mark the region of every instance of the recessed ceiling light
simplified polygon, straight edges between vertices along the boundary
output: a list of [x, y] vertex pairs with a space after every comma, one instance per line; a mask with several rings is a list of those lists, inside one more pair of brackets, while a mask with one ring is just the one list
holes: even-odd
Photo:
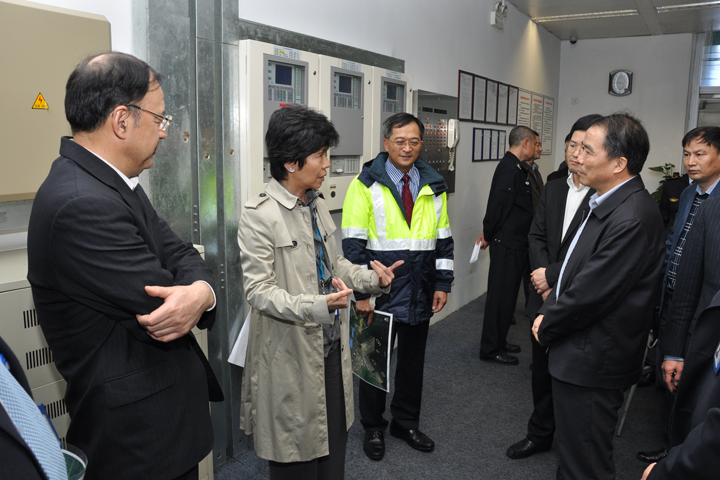
[[[635, 9], [630, 9], [628, 10], [621, 10], [589, 13], [577, 14], [571, 14], [537, 17], [531, 19], [537, 23], [540, 23], [556, 21], [571, 20], [580, 20], [589, 19], [606, 18], [639, 15], [638, 11]], [[720, 1], [714, 3], [720, 3]]]
[[720, 1], [709, 1], [707, 2], [702, 2], [689, 4], [679, 5], [672, 5], [666, 6], [656, 7], [657, 13], [665, 13], [686, 10], [694, 10], [707, 8], [711, 8], [720, 6]]

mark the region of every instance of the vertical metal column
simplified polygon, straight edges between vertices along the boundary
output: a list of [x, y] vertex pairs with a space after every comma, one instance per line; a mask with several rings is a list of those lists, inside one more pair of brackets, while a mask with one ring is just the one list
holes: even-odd
[[154, 207], [180, 237], [205, 246], [205, 257], [216, 278], [217, 312], [216, 323], [208, 339], [209, 360], [223, 388], [226, 402], [212, 405], [212, 419], [215, 439], [214, 462], [216, 468], [246, 448], [245, 435], [239, 430], [239, 396], [241, 371], [227, 363], [231, 340], [237, 336], [242, 318], [242, 285], [236, 236], [241, 204], [234, 185], [239, 184], [238, 125], [238, 65], [237, 2], [220, 0], [168, 0], [161, 2], [138, 0], [133, 5], [136, 52], [166, 77], [163, 87], [167, 112], [175, 118], [166, 138], [161, 144], [150, 177], [149, 186]]

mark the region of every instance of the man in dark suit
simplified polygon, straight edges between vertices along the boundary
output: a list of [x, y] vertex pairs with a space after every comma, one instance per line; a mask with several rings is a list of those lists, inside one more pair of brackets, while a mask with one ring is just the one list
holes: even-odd
[[[683, 380], [678, 389], [672, 427], [672, 447], [665, 459], [656, 464], [650, 465], [643, 475], [643, 479], [654, 480], [716, 479], [720, 468], [720, 387], [720, 378], [715, 372], [715, 356], [720, 350], [720, 292], [717, 292], [707, 307], [699, 315], [686, 357]], [[703, 207], [706, 220], [713, 218], [714, 223], [706, 225], [716, 231], [711, 235], [706, 234], [705, 238], [717, 241], [720, 236], [717, 230], [720, 225], [720, 200], [709, 201]]]
[[549, 346], [549, 359], [560, 464], [557, 477], [567, 480], [594, 478], [598, 480], [615, 479], [615, 470], [612, 453], [612, 439], [619, 409], [623, 401], [623, 390], [635, 383], [640, 375], [645, 344], [650, 326], [663, 260], [663, 225], [657, 206], [645, 188], [639, 175], [649, 151], [649, 137], [639, 121], [627, 114], [615, 114], [596, 120], [586, 133], [576, 157], [580, 182], [597, 190], [590, 200], [591, 211], [573, 239], [560, 272], [556, 285], [539, 311], [533, 327], [536, 338], [542, 345]]
[[207, 400], [222, 400], [222, 394], [207, 361], [190, 330], [195, 326], [208, 329], [214, 321], [214, 296], [211, 272], [193, 246], [179, 239], [156, 213], [138, 182], [138, 175], [153, 164], [153, 157], [172, 117], [166, 116], [160, 74], [140, 59], [121, 53], [107, 53], [84, 60], [69, 77], [66, 88], [65, 109], [74, 137], [61, 139], [60, 154], [34, 200], [28, 231], [29, 280], [41, 328], [53, 353], [57, 367], [67, 382], [65, 398], [71, 421], [66, 440], [86, 452], [89, 462], [86, 479], [198, 479], [197, 463], [212, 449], [213, 437]]
[[691, 321], [685, 318], [685, 324], [679, 329], [667, 327], [670, 309], [678, 279], [678, 271], [684, 252], [689, 252], [687, 245], [687, 238], [693, 226], [696, 213], [706, 198], [712, 198], [720, 195], [720, 188], [716, 188], [720, 178], [720, 127], [698, 127], [688, 132], [682, 140], [684, 165], [693, 184], [692, 188], [685, 188], [679, 196], [674, 225], [666, 241], [665, 269], [662, 286], [658, 337], [657, 362], [659, 368], [660, 382], [663, 386], [662, 421], [665, 426], [664, 436], [665, 446], [658, 450], [638, 452], [637, 457], [641, 460], [650, 463], [660, 460], [666, 455], [669, 445], [668, 424], [674, 399], [673, 394], [682, 374], [685, 337]]
[[661, 213], [667, 235], [671, 233], [679, 208], [679, 200], [683, 191], [692, 184], [692, 181], [687, 173], [679, 176], [676, 171], [676, 176], [666, 181], [663, 185], [660, 201], [658, 203]]
[[[0, 477], [11, 479], [34, 480], [52, 480], [44, 470], [33, 451], [16, 427], [2, 401], [4, 396], [0, 394], [0, 463], [2, 470]], [[7, 362], [7, 367], [0, 362], [0, 369], [7, 369], [24, 391], [23, 395], [34, 404], [29, 384], [19, 361], [5, 341], [0, 336], [0, 354]], [[64, 461], [58, 442], [48, 425], [45, 433], [53, 440], [56, 451], [52, 452], [52, 456], [60, 461], [64, 468]]]
[[523, 273], [528, 265], [528, 234], [534, 211], [531, 190], [531, 183], [526, 170], [521, 164], [534, 158], [538, 136], [528, 127], [518, 126], [512, 129], [508, 137], [509, 149], [496, 168], [492, 181], [486, 212], [483, 222], [483, 230], [476, 242], [484, 249], [490, 245], [490, 263], [480, 353], [480, 360], [506, 365], [518, 365], [518, 357], [507, 354], [520, 352], [520, 346], [507, 344], [506, 337], [513, 317]]
[[[544, 300], [555, 285], [564, 259], [571, 241], [580, 225], [586, 217], [589, 210], [589, 200], [595, 190], [581, 184], [577, 172], [578, 164], [567, 157], [571, 175], [547, 183], [543, 192], [530, 229], [529, 238], [530, 267], [532, 271], [531, 280], [534, 288], [530, 290], [526, 312], [529, 318], [534, 319]], [[555, 424], [553, 411], [551, 377], [548, 370], [547, 348], [538, 344], [531, 334], [532, 352], [532, 386], [534, 410], [528, 424], [527, 437], [509, 447], [506, 453], [511, 458], [520, 459], [551, 448], [555, 429]], [[579, 148], [588, 128], [600, 115], [595, 114], [581, 117], [572, 127], [566, 149], [570, 156]]]

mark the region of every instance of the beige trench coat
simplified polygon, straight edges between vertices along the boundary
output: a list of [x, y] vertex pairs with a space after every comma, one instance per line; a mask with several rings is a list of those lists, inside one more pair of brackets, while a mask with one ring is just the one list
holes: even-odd
[[[324, 295], [319, 295], [311, 219], [309, 208], [299, 208], [300, 200], [287, 191], [282, 184], [272, 179], [264, 192], [248, 201], [243, 210], [238, 231], [244, 290], [253, 311], [250, 321], [248, 349], [242, 382], [241, 405], [241, 428], [248, 434], [253, 434], [256, 453], [260, 458], [280, 462], [308, 461], [329, 454], [324, 381], [324, 354], [322, 325], [334, 322], [334, 313], [329, 313]], [[390, 288], [379, 289], [377, 273], [353, 264], [338, 254], [334, 234], [336, 227], [322, 198], [317, 198], [317, 222], [332, 264], [333, 277], [342, 279], [349, 288], [369, 293], [386, 293]], [[348, 324], [343, 313], [341, 317], [341, 353], [347, 429], [353, 424], [354, 416], [352, 376]]]

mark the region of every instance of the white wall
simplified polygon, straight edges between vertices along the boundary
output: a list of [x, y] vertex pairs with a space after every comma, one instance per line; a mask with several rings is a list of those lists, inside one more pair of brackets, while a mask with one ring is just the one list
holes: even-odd
[[103, 15], [111, 24], [111, 43], [113, 50], [128, 53], [133, 53], [132, 22], [132, 0], [31, 0], [37, 3], [70, 9], [94, 14]]
[[[547, 95], [558, 99], [560, 60], [560, 41], [511, 5], [502, 31], [490, 25], [490, 11], [497, 0], [455, 0], [448, 2], [399, 0], [394, 2], [382, 0], [368, 0], [345, 14], [337, 7], [343, 3], [333, 0], [275, 1], [271, 10], [256, 0], [239, 0], [239, 16], [244, 19], [317, 37], [405, 60], [405, 71], [413, 76], [413, 88], [457, 96], [459, 69], [471, 72]], [[440, 319], [485, 292], [487, 283], [488, 253], [483, 251], [479, 262], [471, 266], [468, 262], [474, 242], [480, 232], [492, 176], [497, 162], [471, 163], [472, 127], [481, 125], [462, 122], [461, 127], [461, 140], [457, 150], [456, 191], [449, 199], [450, 222], [455, 242], [455, 282], [448, 306], [436, 319]], [[539, 163], [544, 176], [553, 170], [552, 157], [544, 157]], [[276, 15], [285, 10], [293, 11], [293, 15]]]
[[[651, 147], [649, 156], [641, 175], [646, 186], [650, 192], [655, 190], [661, 177], [659, 173], [649, 171], [648, 167], [671, 163], [675, 164], [678, 171], [682, 161], [681, 140], [684, 134], [692, 48], [692, 34], [671, 35], [589, 40], [579, 40], [574, 46], [567, 41], [562, 41], [561, 52], [560, 87], [561, 95], [557, 101], [558, 125], [556, 132], [556, 144], [560, 144], [576, 119], [591, 113], [607, 114], [623, 110], [629, 111], [643, 122], [650, 138]], [[624, 68], [633, 72], [633, 91], [629, 96], [617, 97], [608, 94], [609, 72]], [[562, 152], [558, 150], [555, 160], [558, 165], [563, 159]], [[577, 98], [577, 105], [572, 105], [572, 98]]]
[[[383, 0], [368, 0], [346, 13], [340, 11], [341, 2], [333, 0], [276, 0], [270, 10], [265, 3], [252, 0], [239, 0], [239, 14], [241, 18], [400, 58], [406, 61], [406, 72], [412, 75], [414, 88], [457, 96], [458, 69], [468, 71], [559, 99], [561, 42], [510, 5], [503, 31], [489, 25], [490, 11], [497, 0], [453, 0], [451, 9], [446, 2], [426, 0], [387, 2]], [[480, 232], [492, 175], [498, 162], [471, 163], [472, 127], [480, 125], [463, 122], [461, 128], [462, 137], [458, 147], [456, 193], [450, 196], [449, 207], [451, 224], [456, 245], [455, 282], [448, 306], [438, 320], [486, 291], [488, 254], [484, 251], [479, 262], [471, 266], [468, 262], [474, 241]], [[42, 3], [103, 15], [110, 21], [113, 49], [129, 53], [137, 49], [133, 42], [133, 6], [140, 13], [145, 0], [38, 0]], [[544, 176], [554, 170], [551, 157], [544, 157], [539, 163]], [[277, 15], [284, 11], [291, 11], [293, 15]]]

